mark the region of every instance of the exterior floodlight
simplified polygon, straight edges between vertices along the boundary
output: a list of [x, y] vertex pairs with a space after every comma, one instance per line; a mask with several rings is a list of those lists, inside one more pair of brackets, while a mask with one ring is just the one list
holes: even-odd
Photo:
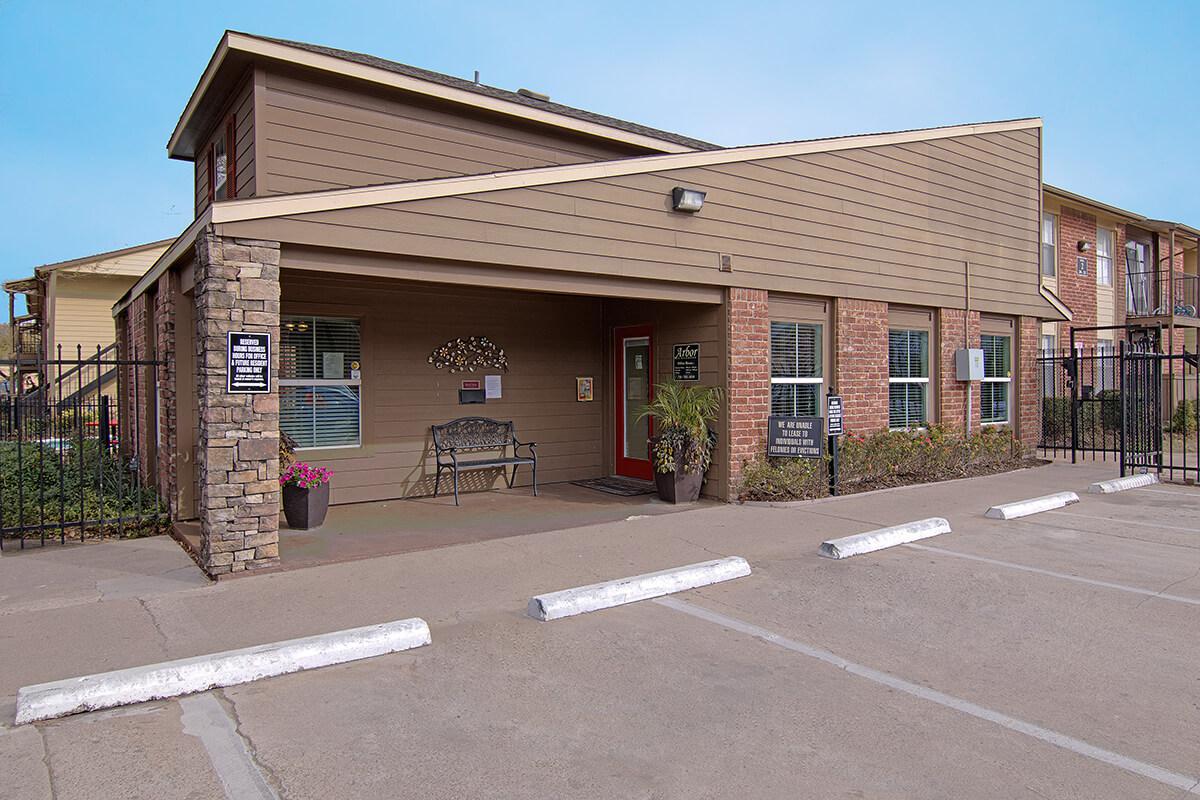
[[693, 189], [689, 189], [681, 187], [675, 187], [672, 191], [672, 206], [674, 210], [683, 212], [694, 213], [699, 211], [702, 207], [706, 196], [705, 192]]
[[1078, 251], [1082, 252], [1086, 252], [1091, 251], [1093, 247], [1091, 241], [1081, 240], [1077, 242], [1077, 247]]

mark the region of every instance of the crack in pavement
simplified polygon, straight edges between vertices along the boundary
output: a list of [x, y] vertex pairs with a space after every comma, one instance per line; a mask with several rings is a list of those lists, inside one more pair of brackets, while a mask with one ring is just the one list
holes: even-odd
[[264, 774], [261, 765], [254, 757], [246, 739], [238, 730], [238, 724], [214, 691], [182, 697], [178, 702], [183, 713], [180, 718], [184, 734], [196, 737], [201, 741], [216, 775], [223, 787], [228, 800], [280, 800], [280, 796]]
[[248, 733], [244, 729], [236, 703], [223, 689], [215, 689], [214, 694], [226, 709], [233, 722], [235, 732], [243, 741], [251, 760], [264, 775], [267, 782], [281, 800], [286, 800], [287, 794], [284, 789], [282, 780], [278, 774], [260, 757], [257, 749]]
[[169, 656], [168, 646], [168, 638], [166, 634], [163, 630], [154, 612], [150, 607], [146, 598], [138, 597], [137, 601], [141, 607], [149, 617], [152, 624], [160, 640], [160, 648], [165, 656]]
[[42, 762], [46, 770], [48, 787], [50, 791], [51, 800], [57, 800], [58, 792], [54, 775], [50, 762], [50, 749], [43, 727], [35, 724], [33, 727], [38, 731], [43, 753]]

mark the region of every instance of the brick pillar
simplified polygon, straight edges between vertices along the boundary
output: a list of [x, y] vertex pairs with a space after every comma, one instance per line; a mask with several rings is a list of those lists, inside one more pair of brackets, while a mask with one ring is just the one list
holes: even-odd
[[726, 298], [728, 385], [726, 400], [729, 422], [728, 490], [730, 499], [736, 498], [740, 488], [744, 463], [765, 454], [766, 424], [770, 409], [770, 359], [768, 297], [766, 291], [730, 287]]
[[[150, 450], [150, 437], [154, 435], [152, 411], [154, 407], [153, 386], [153, 376], [148, 368], [135, 365], [127, 365], [124, 378], [130, 409], [127, 426], [122, 437], [132, 443], [130, 455], [135, 459], [136, 468], [141, 481], [147, 482], [150, 474], [148, 461]], [[149, 352], [148, 331], [153, 318], [149, 295], [144, 292], [132, 300], [128, 310], [129, 358], [138, 361], [152, 359], [153, 355]], [[70, 354], [75, 357], [77, 349]]]
[[[1070, 347], [1070, 331], [1072, 327], [1078, 328], [1093, 327], [1097, 325], [1097, 293], [1095, 251], [1097, 220], [1095, 216], [1064, 207], [1060, 216], [1058, 259], [1058, 297], [1072, 310], [1073, 320], [1061, 326], [1060, 347], [1065, 348]], [[1076, 335], [1076, 344], [1083, 343], [1089, 350], [1096, 345], [1097, 331], [1079, 331]], [[1078, 275], [1076, 261], [1082, 257], [1087, 265], [1087, 275]], [[1079, 252], [1077, 244], [1081, 241], [1088, 242], [1093, 248], [1086, 252]]]
[[[199, 471], [199, 512], [202, 536], [201, 561], [210, 576], [277, 565], [278, 561], [279, 474], [278, 427], [279, 243], [221, 238], [208, 229], [197, 240], [195, 284], [199, 435], [197, 467]], [[227, 333], [238, 330], [272, 334], [271, 393], [264, 395], [229, 394], [226, 390]]]
[[[940, 383], [938, 395], [940, 408], [938, 418], [941, 423], [960, 432], [964, 429], [967, 400], [967, 383], [958, 381], [955, 357], [955, 351], [966, 347], [979, 348], [981, 343], [980, 316], [978, 312], [966, 312], [961, 309], [940, 308], [937, 315], [937, 338], [940, 355], [939, 369]], [[981, 396], [978, 382], [973, 385], [971, 430], [979, 431], [981, 423]], [[964, 343], [964, 319], [967, 329], [967, 335]]]
[[159, 494], [167, 502], [172, 519], [179, 519], [178, 491], [175, 460], [177, 447], [175, 328], [179, 273], [169, 270], [158, 279], [155, 300], [154, 316], [156, 332], [156, 353], [152, 356], [160, 362], [157, 368], [157, 379], [160, 398], [158, 428], [161, 434], [157, 450], [158, 466], [157, 473]]
[[839, 298], [835, 301], [836, 388], [843, 398], [844, 408], [844, 424], [847, 431], [867, 434], [888, 429], [888, 312], [887, 303]]
[[1015, 418], [1017, 422], [1016, 436], [1028, 447], [1036, 447], [1040, 438], [1041, 396], [1038, 380], [1038, 359], [1040, 348], [1040, 319], [1023, 316], [1018, 319], [1017, 340], [1017, 373], [1015, 380], [1017, 411]]

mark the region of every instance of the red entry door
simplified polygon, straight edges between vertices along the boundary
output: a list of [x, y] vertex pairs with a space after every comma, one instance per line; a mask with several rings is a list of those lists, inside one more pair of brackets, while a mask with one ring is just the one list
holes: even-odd
[[615, 472], [619, 475], [650, 480], [653, 476], [649, 453], [648, 439], [652, 434], [651, 420], [647, 417], [639, 418], [652, 396], [653, 356], [652, 329], [649, 325], [617, 328], [614, 333], [614, 354], [616, 437]]

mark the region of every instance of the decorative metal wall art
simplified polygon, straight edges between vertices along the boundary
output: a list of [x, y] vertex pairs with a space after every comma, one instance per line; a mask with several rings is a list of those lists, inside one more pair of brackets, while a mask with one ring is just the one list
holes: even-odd
[[509, 368], [505, 351], [485, 336], [459, 337], [447, 342], [434, 350], [428, 358], [428, 362], [438, 369], [447, 368], [451, 374], [467, 371], [474, 372], [478, 369], [499, 369], [507, 372]]

